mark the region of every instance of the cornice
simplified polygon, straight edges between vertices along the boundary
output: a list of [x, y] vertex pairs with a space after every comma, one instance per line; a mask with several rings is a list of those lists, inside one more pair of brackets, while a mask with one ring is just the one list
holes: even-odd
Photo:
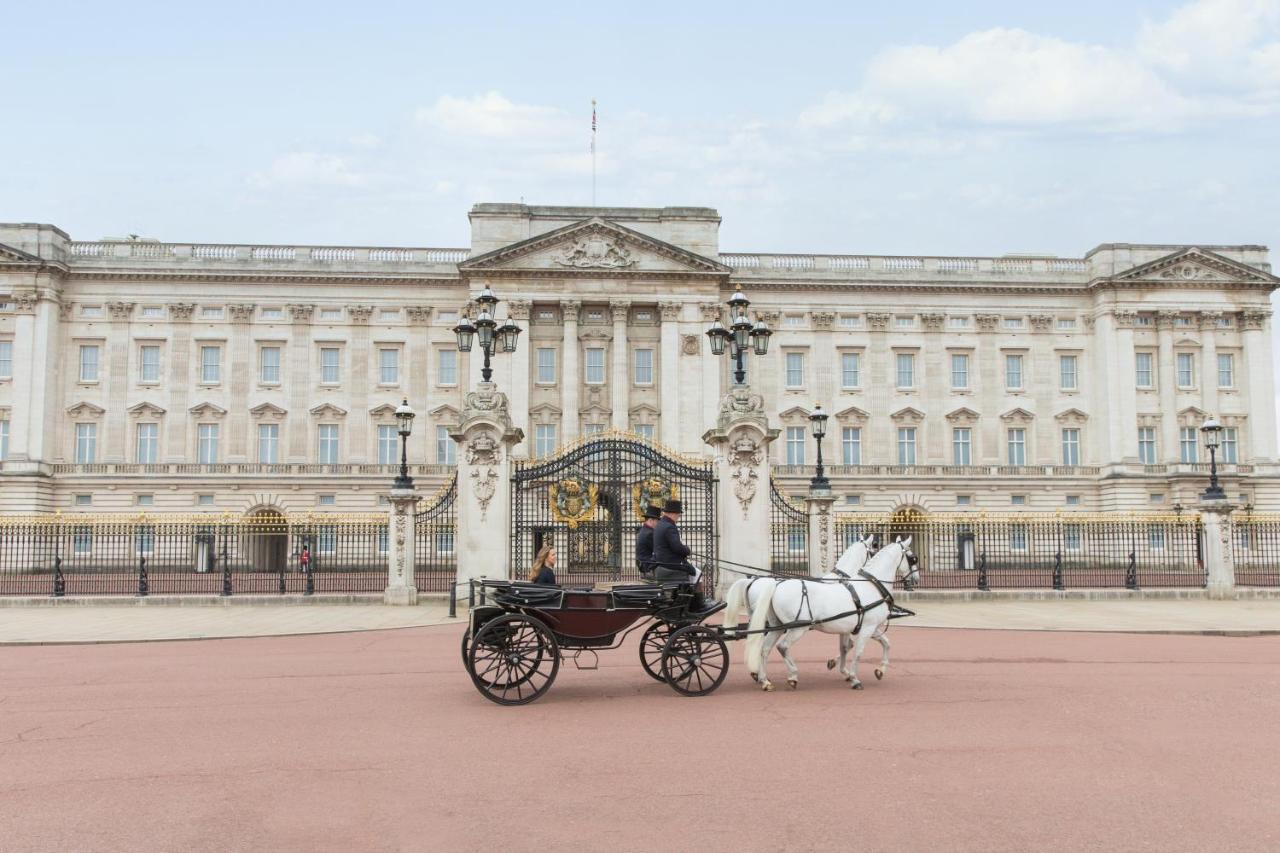
[[283, 273], [248, 271], [230, 271], [225, 273], [171, 269], [167, 270], [73, 270], [66, 276], [71, 281], [182, 281], [236, 283], [258, 283], [281, 282], [293, 283], [396, 284], [436, 284], [452, 286], [462, 285], [462, 280], [460, 276], [424, 275], [349, 274]]

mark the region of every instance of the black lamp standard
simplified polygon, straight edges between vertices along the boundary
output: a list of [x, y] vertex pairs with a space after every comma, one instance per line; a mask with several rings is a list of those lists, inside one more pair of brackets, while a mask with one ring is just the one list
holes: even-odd
[[504, 353], [513, 353], [516, 349], [517, 339], [522, 330], [509, 319], [500, 326], [494, 316], [498, 299], [492, 290], [487, 287], [474, 299], [478, 306], [478, 313], [474, 323], [465, 315], [454, 328], [459, 352], [471, 352], [473, 338], [477, 338], [484, 356], [481, 381], [490, 382], [492, 375], [490, 359], [500, 346]]
[[395, 411], [395, 416], [397, 420], [399, 434], [402, 440], [402, 456], [399, 474], [396, 478], [393, 485], [394, 489], [413, 489], [413, 480], [409, 473], [407, 462], [407, 440], [412, 431], [412, 426], [415, 415], [414, 410], [410, 407], [406, 397], [402, 403]]
[[817, 463], [815, 476], [811, 478], [810, 485], [812, 490], [824, 491], [830, 489], [829, 479], [825, 476], [822, 452], [822, 443], [826, 433], [826, 423], [829, 417], [822, 409], [821, 404], [816, 404], [814, 412], [810, 414], [811, 430], [817, 444]]
[[730, 308], [730, 325], [727, 329], [717, 317], [705, 334], [709, 337], [712, 353], [717, 356], [725, 353], [727, 342], [730, 346], [730, 356], [735, 360], [734, 379], [737, 385], [745, 384], [745, 370], [743, 359], [749, 348], [753, 349], [756, 355], [763, 356], [767, 354], [769, 339], [773, 332], [759, 319], [753, 324], [746, 313], [750, 302], [739, 288], [727, 303]]
[[1226, 494], [1219, 484], [1216, 465], [1216, 452], [1220, 445], [1223, 428], [1211, 414], [1200, 428], [1204, 438], [1204, 443], [1210, 454], [1210, 472], [1211, 476], [1209, 486], [1202, 494], [1202, 498], [1206, 500], [1226, 500]]

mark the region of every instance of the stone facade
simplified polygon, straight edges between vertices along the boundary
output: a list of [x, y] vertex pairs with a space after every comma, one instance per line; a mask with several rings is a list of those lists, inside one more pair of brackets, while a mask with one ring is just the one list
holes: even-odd
[[1265, 247], [1103, 244], [1077, 259], [1012, 256], [991, 258], [721, 253], [718, 213], [706, 208], [618, 209], [482, 204], [471, 209], [471, 248], [387, 248], [163, 243], [143, 240], [80, 242], [49, 225], [0, 224], [0, 450], [0, 511], [121, 510], [142, 504], [160, 511], [367, 510], [377, 507], [395, 471], [394, 406], [404, 397], [420, 412], [408, 452], [423, 491], [452, 475], [466, 393], [479, 383], [480, 357], [457, 352], [451, 328], [477, 291], [491, 286], [502, 300], [498, 312], [524, 328], [516, 354], [495, 356], [494, 382], [508, 396], [512, 426], [525, 434], [511, 454], [529, 456], [601, 429], [633, 430], [684, 453], [711, 453], [702, 434], [715, 427], [732, 380], [729, 359], [712, 355], [704, 331], [739, 286], [774, 332], [769, 355], [745, 359], [749, 384], [779, 436], [768, 448], [775, 476], [802, 493], [816, 461], [806, 418], [816, 402], [831, 414], [824, 451], [838, 510], [1079, 508], [1103, 510], [1189, 503], [1203, 486], [1206, 457], [1194, 430], [1212, 412], [1233, 432], [1223, 475], [1231, 500], [1280, 509], [1268, 296], [1276, 286]]

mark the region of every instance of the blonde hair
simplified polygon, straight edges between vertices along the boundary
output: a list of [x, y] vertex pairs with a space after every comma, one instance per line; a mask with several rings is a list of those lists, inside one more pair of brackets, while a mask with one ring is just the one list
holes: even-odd
[[540, 571], [544, 566], [550, 554], [554, 552], [554, 544], [548, 543], [542, 546], [534, 560], [526, 578], [530, 583], [535, 581]]

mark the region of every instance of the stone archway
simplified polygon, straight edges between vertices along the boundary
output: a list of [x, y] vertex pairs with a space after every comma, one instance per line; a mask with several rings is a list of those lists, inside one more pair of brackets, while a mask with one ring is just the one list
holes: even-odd
[[912, 550], [919, 560], [920, 571], [926, 571], [931, 565], [930, 540], [928, 526], [928, 516], [924, 508], [916, 504], [903, 504], [895, 508], [891, 516], [887, 542], [882, 544], [889, 544], [899, 537], [905, 539], [912, 536]]
[[288, 527], [284, 517], [280, 511], [272, 507], [263, 507], [250, 511], [248, 516], [246, 551], [250, 571], [278, 573], [287, 568], [288, 548]]

